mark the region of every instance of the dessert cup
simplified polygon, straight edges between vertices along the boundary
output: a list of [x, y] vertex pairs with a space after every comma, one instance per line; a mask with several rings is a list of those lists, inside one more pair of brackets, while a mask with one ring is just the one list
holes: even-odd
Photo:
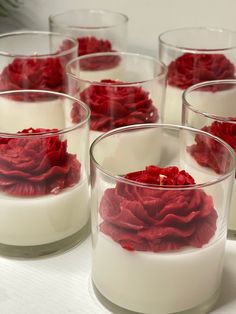
[[[26, 89], [49, 90], [57, 92], [65, 92], [66, 75], [65, 74], [65, 64], [77, 55], [78, 48], [76, 40], [67, 36], [55, 33], [28, 31], [11, 33], [0, 35], [0, 90], [21, 90]], [[37, 104], [36, 106], [31, 94], [22, 94], [18, 96], [17, 101], [14, 97], [4, 98], [0, 98], [0, 113], [1, 119], [0, 130], [7, 128], [9, 123], [11, 124], [11, 131], [16, 132], [22, 129], [22, 124], [26, 124], [31, 120], [35, 127], [41, 127], [50, 128], [52, 124], [56, 123], [58, 128], [63, 128], [63, 121], [59, 120], [63, 116], [62, 109], [63, 105], [56, 100], [49, 97], [45, 100], [42, 93], [41, 106], [38, 103], [41, 100], [37, 99]], [[11, 112], [11, 118], [9, 121], [9, 109]], [[62, 43], [67, 42], [67, 47]], [[22, 97], [20, 102], [20, 96]]]
[[167, 123], [181, 124], [182, 102], [182, 94], [184, 90], [194, 84], [210, 80], [235, 79], [236, 49], [236, 32], [227, 30], [198, 27], [194, 28], [185, 28], [172, 30], [162, 33], [159, 37], [159, 59], [168, 66], [168, 70], [165, 105], [164, 122]]
[[[12, 91], [0, 92], [0, 108], [5, 98], [7, 101], [13, 99], [20, 107], [22, 99], [30, 99], [34, 102], [29, 115], [28, 123], [20, 114], [18, 118], [21, 129], [16, 131], [14, 124], [5, 125], [0, 132], [0, 255], [19, 257], [34, 257], [62, 251], [78, 243], [87, 235], [89, 227], [89, 205], [90, 199], [89, 194], [88, 171], [88, 130], [89, 109], [80, 101], [65, 94], [40, 90], [23, 90], [19, 91]], [[60, 119], [64, 127], [55, 120], [51, 120], [50, 128], [42, 123], [41, 127], [35, 119], [30, 119], [30, 113], [34, 117], [42, 103], [42, 99], [45, 99], [44, 110], [48, 109], [48, 115], [52, 114], [50, 109], [51, 103], [47, 99], [61, 104]], [[80, 121], [69, 128], [65, 127], [66, 113], [65, 107], [73, 107], [75, 102], [80, 109]], [[11, 109], [5, 117], [0, 116], [0, 126], [3, 119], [11, 120]]]
[[[90, 142], [103, 133], [118, 127], [140, 123], [154, 123], [162, 121], [163, 104], [165, 94], [166, 72], [166, 67], [155, 58], [143, 55], [132, 53], [114, 52], [112, 53], [106, 53], [92, 54], [76, 58], [67, 64], [66, 69], [68, 77], [68, 93], [80, 99], [88, 105], [91, 111], [90, 130]], [[84, 71], [84, 64], [94, 64], [94, 71]], [[75, 107], [71, 114], [72, 121], [76, 120], [77, 112]]]
[[[183, 124], [192, 127], [206, 131], [226, 141], [234, 150], [236, 153], [236, 110], [235, 106], [236, 92], [236, 80], [220, 80], [216, 81], [209, 81], [202, 83], [196, 84], [186, 90], [183, 95]], [[236, 184], [234, 184], [229, 214], [228, 227], [229, 235], [236, 239]], [[213, 173], [216, 171], [221, 171], [215, 166], [214, 159], [217, 158], [221, 158], [221, 151], [217, 149], [214, 152], [214, 156], [209, 156], [207, 160], [205, 160], [205, 168], [208, 173]], [[197, 147], [199, 155], [196, 155], [196, 161], [199, 162], [202, 150], [207, 150], [210, 143], [204, 145], [199, 142]]]
[[86, 55], [86, 54], [103, 52], [122, 51], [126, 51], [128, 17], [121, 13], [104, 10], [99, 10], [86, 9], [82, 10], [72, 10], [50, 16], [49, 19], [50, 31], [68, 34], [76, 38], [78, 42], [78, 56]]
[[[95, 291], [101, 301], [116, 313], [124, 311], [150, 314], [189, 313], [208, 313], [216, 301], [219, 291], [223, 266], [226, 235], [226, 219], [234, 177], [235, 165], [234, 151], [226, 143], [206, 132], [185, 127], [159, 124], [141, 124], [113, 130], [97, 138], [90, 147], [92, 194], [91, 204], [92, 214], [92, 243], [93, 247], [92, 268], [92, 278]], [[225, 152], [224, 156], [227, 161], [227, 167], [219, 162], [224, 170], [221, 174], [213, 173], [210, 181], [205, 174], [205, 168], [196, 163], [190, 152], [197, 135], [216, 143]], [[153, 137], [153, 143], [140, 136], [138, 153], [132, 139], [141, 132], [151, 133]], [[123, 137], [120, 146], [124, 159], [116, 158], [117, 152], [112, 145], [118, 135]], [[100, 152], [106, 148], [106, 159]], [[146, 152], [146, 158], [142, 155], [142, 147]], [[159, 151], [159, 156], [155, 156], [154, 151]], [[159, 141], [155, 142], [158, 136]]]

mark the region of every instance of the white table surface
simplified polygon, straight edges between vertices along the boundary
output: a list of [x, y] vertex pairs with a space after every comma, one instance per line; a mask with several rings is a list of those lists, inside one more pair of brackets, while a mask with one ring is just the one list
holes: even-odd
[[[112, 313], [103, 307], [95, 297], [91, 283], [90, 273], [91, 265], [91, 249], [90, 240], [89, 238], [78, 246], [62, 254], [39, 259], [23, 260], [0, 258], [0, 314], [105, 314]], [[222, 290], [220, 298], [214, 311], [210, 312], [216, 314], [236, 314], [236, 241], [227, 240], [226, 255], [222, 285]]]

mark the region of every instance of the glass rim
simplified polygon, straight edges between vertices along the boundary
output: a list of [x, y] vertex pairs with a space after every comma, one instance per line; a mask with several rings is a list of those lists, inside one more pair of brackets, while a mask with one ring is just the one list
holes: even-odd
[[187, 107], [190, 110], [205, 117], [224, 122], [228, 122], [236, 124], [236, 120], [232, 120], [232, 117], [226, 117], [215, 114], [208, 113], [208, 112], [197, 109], [194, 105], [191, 105], [189, 101], [187, 99], [188, 95], [197, 90], [203, 87], [207, 87], [208, 86], [225, 84], [228, 85], [235, 85], [236, 87], [236, 79], [225, 79], [221, 80], [216, 80], [206, 81], [192, 85], [183, 91], [182, 96], [183, 106]]
[[0, 96], [6, 96], [14, 94], [20, 94], [25, 93], [46, 94], [53, 95], [59, 97], [63, 97], [63, 99], [68, 99], [74, 102], [79, 103], [80, 107], [82, 107], [85, 113], [83, 120], [70, 127], [66, 127], [62, 129], [58, 129], [57, 131], [53, 132], [46, 131], [44, 132], [34, 133], [31, 135], [28, 133], [26, 133], [4, 132], [0, 131], [0, 137], [5, 138], [13, 138], [11, 137], [18, 138], [40, 137], [49, 137], [53, 135], [63, 135], [80, 128], [82, 126], [86, 124], [89, 120], [91, 112], [88, 106], [82, 101], [72, 96], [68, 95], [64, 93], [61, 93], [48, 90], [31, 90], [27, 89], [23, 90], [14, 90], [0, 91]]
[[223, 28], [205, 27], [183, 27], [181, 28], [171, 29], [161, 33], [158, 37], [159, 41], [159, 43], [173, 49], [181, 50], [192, 53], [197, 53], [195, 52], [202, 53], [212, 53], [213, 51], [218, 52], [230, 51], [231, 50], [236, 49], [236, 43], [235, 45], [231, 47], [219, 48], [214, 48], [204, 49], [202, 48], [196, 49], [179, 45], [175, 45], [167, 42], [163, 39], [164, 36], [175, 32], [187, 31], [194, 30], [201, 30], [211, 32], [216, 32], [221, 33], [219, 32], [226, 33], [224, 32], [230, 33], [236, 35], [236, 31], [228, 29]]
[[[91, 162], [95, 165], [98, 170], [111, 179], [117, 181], [138, 187], [147, 188], [155, 190], [166, 190], [170, 189], [175, 190], [190, 190], [208, 187], [213, 185], [219, 182], [223, 181], [235, 173], [236, 161], [236, 155], [232, 147], [225, 142], [219, 138], [207, 132], [200, 130], [181, 125], [167, 124], [150, 123], [148, 124], [138, 124], [117, 128], [107, 132], [103, 134], [96, 138], [90, 147], [89, 152]], [[115, 134], [122, 133], [131, 130], [146, 129], [149, 128], [163, 128], [171, 130], [184, 130], [192, 133], [201, 134], [209, 137], [215, 140], [225, 147], [229, 151], [232, 158], [232, 164], [230, 170], [228, 170], [226, 174], [219, 174], [219, 178], [198, 184], [184, 185], [175, 186], [171, 185], [159, 186], [152, 184], [147, 184], [134, 181], [125, 178], [119, 175], [115, 175], [113, 174], [98, 163], [94, 155], [94, 150], [96, 145], [101, 141], [106, 138]]]
[[[116, 27], [120, 25], [125, 24], [129, 21], [129, 19], [127, 15], [123, 13], [111, 11], [110, 10], [92, 9], [71, 9], [73, 10], [69, 10], [59, 13], [50, 15], [49, 17], [49, 21], [50, 25], [53, 25], [62, 27], [67, 28], [73, 30], [97, 30], [108, 29]], [[57, 17], [65, 16], [72, 12], [85, 12], [95, 14], [93, 13], [100, 14], [104, 14], [115, 15], [119, 16], [123, 18], [123, 21], [114, 24], [101, 26], [89, 26], [70, 25], [67, 23], [61, 23], [56, 21]]]
[[55, 32], [39, 31], [32, 31], [28, 30], [30, 31], [22, 31], [12, 32], [1, 34], [0, 35], [0, 40], [7, 37], [22, 36], [22, 35], [31, 36], [43, 36], [47, 37], [52, 36], [60, 38], [66, 40], [70, 40], [71, 43], [73, 43], [73, 47], [62, 51], [61, 52], [57, 52], [41, 54], [27, 54], [29, 55], [23, 54], [14, 54], [6, 52], [0, 50], [0, 56], [10, 57], [15, 58], [37, 58], [37, 59], [41, 58], [52, 57], [52, 58], [57, 57], [62, 57], [74, 52], [78, 53], [77, 52], [78, 48], [78, 43], [76, 39], [68, 35], [60, 33]]
[[163, 62], [156, 58], [152, 56], [129, 52], [120, 52], [116, 51], [118, 52], [103, 52], [87, 54], [82, 56], [77, 57], [71, 60], [66, 64], [65, 69], [66, 73], [68, 76], [85, 83], [88, 83], [93, 85], [102, 86], [110, 86], [114, 85], [113, 83], [109, 83], [84, 79], [81, 78], [71, 72], [71, 68], [74, 63], [76, 64], [83, 60], [87, 58], [97, 57], [108, 56], [124, 56], [141, 58], [155, 62], [159, 67], [160, 65], [161, 72], [149, 79], [136, 81], [134, 82], [115, 83], [115, 86], [120, 87], [133, 86], [152, 81], [158, 78], [164, 78], [167, 74], [167, 67]]

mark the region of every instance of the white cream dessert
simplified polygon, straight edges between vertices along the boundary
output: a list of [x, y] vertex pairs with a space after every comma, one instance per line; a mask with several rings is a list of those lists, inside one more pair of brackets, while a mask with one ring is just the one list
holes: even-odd
[[1, 244], [20, 246], [29, 246], [40, 245], [54, 242], [68, 237], [78, 232], [88, 223], [89, 217], [89, 195], [88, 182], [85, 179], [76, 186], [68, 189], [55, 195], [48, 195], [37, 197], [17, 197], [0, 194], [0, 234]]
[[44, 128], [49, 129], [55, 128], [60, 129], [64, 129], [65, 125], [65, 121], [63, 109], [63, 100], [58, 99], [46, 100], [25, 101], [17, 100], [10, 99], [9, 97], [0, 97], [0, 131], [14, 133], [18, 131], [29, 127], [38, 128]]
[[126, 309], [140, 313], [157, 314], [163, 314], [176, 313], [196, 307], [213, 297], [219, 288], [223, 266], [224, 258], [225, 236], [201, 249], [184, 250], [168, 253], [129, 252], [108, 237], [100, 233], [94, 248], [93, 259], [92, 277], [96, 287], [103, 296], [113, 303]]
[[[219, 288], [223, 266], [225, 241], [224, 225], [221, 218], [216, 211], [212, 199], [202, 189], [182, 190], [175, 190], [174, 186], [178, 185], [193, 184], [193, 178], [183, 171], [179, 171], [177, 167], [160, 168], [155, 166], [150, 166], [143, 170], [126, 175], [126, 179], [139, 182], [161, 185], [173, 185], [173, 189], [155, 189], [151, 187], [141, 187], [128, 183], [117, 182], [115, 186], [104, 181], [103, 193], [100, 199], [98, 194], [93, 196], [98, 198], [92, 205], [93, 258], [92, 277], [95, 286], [104, 297], [114, 304], [131, 311], [150, 314], [170, 314], [194, 309], [199, 307], [199, 311], [204, 303], [214, 303]], [[99, 188], [95, 186], [95, 191]], [[97, 205], [99, 209], [97, 214]]]
[[[84, 157], [87, 161], [87, 151], [80, 151], [80, 155], [72, 154], [68, 151], [68, 140], [59, 135], [56, 130], [38, 129], [29, 128], [19, 132], [17, 137], [4, 138], [0, 137], [0, 226], [0, 234], [1, 244], [16, 246], [30, 246], [47, 244], [64, 239], [78, 232], [88, 223], [89, 215], [89, 189], [86, 171], [87, 167]], [[85, 149], [88, 147], [84, 145]]]

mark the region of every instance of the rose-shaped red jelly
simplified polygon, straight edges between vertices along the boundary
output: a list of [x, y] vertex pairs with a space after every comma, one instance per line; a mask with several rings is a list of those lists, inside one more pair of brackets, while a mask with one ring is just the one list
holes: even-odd
[[89, 36], [91, 37], [82, 37], [78, 38], [79, 50], [79, 56], [82, 56], [88, 54], [102, 52], [112, 52], [112, 45], [110, 41], [109, 40], [99, 39], [93, 36]]
[[[118, 182], [115, 187], [105, 190], [104, 194], [101, 201], [99, 211], [103, 221], [100, 225], [100, 231], [109, 236], [127, 250], [148, 251], [157, 252], [174, 250], [189, 246], [200, 248], [212, 238], [216, 230], [216, 226], [217, 214], [213, 204], [212, 198], [201, 189], [181, 189], [180, 186], [194, 185], [194, 179], [187, 173], [183, 170], [181, 171], [176, 167], [160, 168], [156, 166], [149, 166], [144, 170], [126, 175], [125, 178], [136, 182], [143, 183], [145, 186], [140, 186], [129, 184], [122, 182]], [[162, 189], [151, 188], [150, 184], [153, 186], [162, 186]]]
[[[112, 45], [110, 41], [109, 40], [99, 39], [93, 36], [89, 37], [84, 37], [78, 38], [78, 42], [79, 46], [78, 55], [81, 56], [94, 53], [109, 52], [113, 52]], [[98, 56], [80, 60], [80, 68], [85, 71], [89, 71], [87, 70], [93, 71], [104, 70], [112, 68], [118, 65], [120, 61], [120, 57], [116, 55], [111, 55], [107, 56]]]
[[[120, 62], [121, 58], [117, 55], [111, 55], [105, 56], [90, 56], [89, 58], [81, 59], [79, 64], [80, 70], [88, 71], [92, 71], [107, 70], [116, 67]], [[106, 52], [114, 52], [111, 42], [107, 40], [102, 39], [98, 39], [93, 36], [91, 37], [81, 37], [77, 39], [78, 43], [78, 56], [83, 56], [89, 54], [99, 53]], [[67, 50], [71, 48], [71, 41], [65, 40], [59, 50]], [[66, 60], [70, 62], [70, 59]]]
[[[59, 58], [31, 58], [24, 58], [26, 59], [18, 58], [14, 59], [13, 62], [4, 68], [0, 76], [0, 90], [14, 90], [29, 89], [48, 90], [58, 92], [65, 92], [65, 74], [63, 66]], [[29, 95], [30, 100], [34, 99], [35, 97], [39, 98], [39, 94], [35, 95], [33, 93]], [[42, 97], [45, 98], [45, 95], [42, 94]]]
[[[74, 186], [80, 179], [81, 164], [76, 158], [76, 156], [67, 152], [67, 140], [61, 141], [58, 135], [54, 133], [58, 130], [54, 129], [34, 129], [30, 128], [17, 133], [27, 135], [23, 137], [7, 138], [0, 138], [0, 190], [11, 195], [18, 196], [37, 196], [51, 193], [55, 194], [68, 187]], [[44, 137], [34, 136], [35, 133], [44, 133], [49, 131], [52, 135]]]
[[[179, 57], [175, 60], [171, 62], [168, 68], [168, 83], [169, 85], [177, 87], [181, 89], [185, 89], [194, 84], [210, 80], [231, 79], [235, 78], [235, 68], [233, 64], [222, 54], [201, 54], [185, 53]], [[212, 88], [217, 88], [217, 86], [213, 86]]]
[[[81, 100], [87, 104], [91, 108], [90, 129], [98, 131], [105, 132], [118, 127], [141, 123], [150, 123], [157, 122], [159, 118], [158, 112], [149, 96], [149, 93], [145, 91], [142, 87], [115, 85], [118, 84], [122, 84], [122, 82], [110, 80], [102, 80], [101, 82], [107, 84], [103, 85], [91, 85], [80, 93]], [[72, 121], [76, 124], [79, 120], [78, 109], [75, 103], [71, 113]]]
[[[188, 151], [198, 163], [202, 166], [210, 168], [216, 172], [216, 173], [223, 174], [227, 172], [230, 166], [230, 158], [229, 153], [226, 148], [215, 140], [211, 138], [207, 138], [199, 133], [195, 138], [196, 143], [187, 148]], [[222, 139], [230, 145], [236, 153], [236, 123], [214, 121], [210, 126], [206, 126], [201, 129]]]

